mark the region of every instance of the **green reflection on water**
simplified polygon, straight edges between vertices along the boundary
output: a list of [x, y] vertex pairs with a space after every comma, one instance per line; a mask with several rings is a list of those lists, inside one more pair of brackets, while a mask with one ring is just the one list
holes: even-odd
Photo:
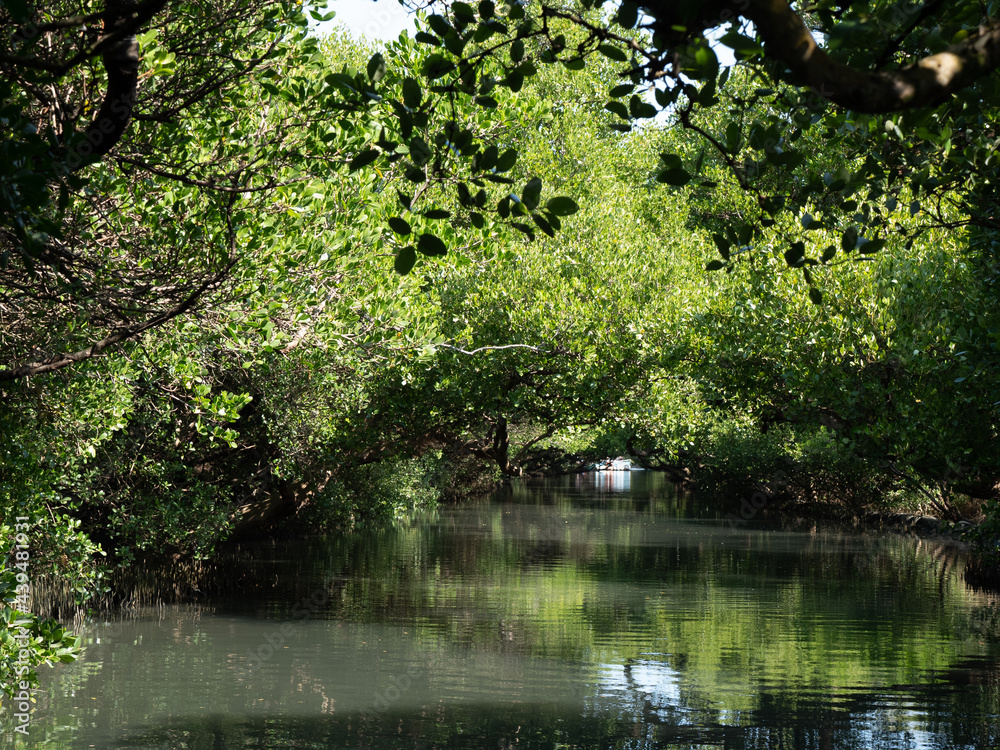
[[574, 478], [517, 486], [488, 500], [442, 510], [407, 526], [339, 537], [270, 543], [235, 552], [195, 582], [203, 594], [199, 604], [149, 609], [117, 622], [89, 622], [84, 633], [89, 649], [80, 664], [56, 670], [33, 716], [32, 744], [42, 747], [538, 747], [803, 747], [995, 747], [1000, 703], [1000, 640], [996, 601], [967, 589], [961, 579], [962, 551], [943, 544], [833, 532], [748, 529], [735, 530], [651, 473]]

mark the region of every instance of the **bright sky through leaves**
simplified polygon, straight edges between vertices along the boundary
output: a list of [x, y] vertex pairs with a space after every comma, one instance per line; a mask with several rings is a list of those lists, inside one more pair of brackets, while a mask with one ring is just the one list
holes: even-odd
[[412, 29], [414, 17], [394, 0], [333, 0], [328, 8], [336, 12], [335, 20], [317, 25], [324, 32], [339, 24], [344, 26], [357, 38], [364, 37], [370, 39], [387, 40], [396, 38], [403, 29]]

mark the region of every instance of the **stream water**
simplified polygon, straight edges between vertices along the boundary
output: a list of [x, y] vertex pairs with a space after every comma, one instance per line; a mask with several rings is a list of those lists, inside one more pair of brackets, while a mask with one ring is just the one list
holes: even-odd
[[517, 485], [488, 499], [442, 509], [396, 528], [245, 546], [220, 562], [212, 574], [192, 581], [197, 603], [134, 609], [121, 617], [86, 619], [81, 631], [87, 650], [79, 662], [44, 671], [26, 746], [52, 748], [500, 748], [1000, 748], [1000, 611], [996, 597], [974, 592], [963, 583], [964, 552], [956, 546], [908, 538], [727, 523], [724, 512], [702, 510], [655, 473], [633, 472], [584, 475]]

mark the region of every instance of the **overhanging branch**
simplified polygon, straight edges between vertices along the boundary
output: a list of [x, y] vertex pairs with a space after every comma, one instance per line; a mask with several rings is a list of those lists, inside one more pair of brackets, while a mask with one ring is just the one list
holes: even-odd
[[541, 350], [535, 346], [524, 344], [515, 344], [488, 346], [479, 347], [473, 350], [466, 350], [456, 346], [448, 344], [440, 344], [439, 347], [450, 349], [466, 355], [474, 355], [480, 352], [502, 350], [516, 348], [523, 348], [535, 352], [540, 352]]
[[203, 294], [223, 280], [235, 263], [233, 260], [228, 266], [206, 281], [179, 304], [167, 311], [138, 325], [119, 330], [87, 347], [74, 352], [63, 354], [45, 361], [30, 363], [14, 368], [0, 370], [0, 382], [9, 381], [46, 374], [97, 356], [107, 348], [161, 325], [187, 312]]
[[812, 87], [823, 98], [856, 112], [885, 113], [933, 105], [974, 83], [1000, 66], [1000, 20], [993, 20], [944, 52], [925, 57], [902, 69], [889, 71], [866, 71], [853, 68], [835, 60], [820, 48], [798, 14], [793, 11], [785, 0], [742, 0], [746, 7], [739, 13], [754, 23], [757, 32], [764, 41], [769, 55], [785, 63], [799, 83]]

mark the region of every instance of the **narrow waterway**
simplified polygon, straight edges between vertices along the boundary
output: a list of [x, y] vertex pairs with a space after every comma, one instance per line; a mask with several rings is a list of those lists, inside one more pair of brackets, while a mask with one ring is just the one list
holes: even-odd
[[211, 578], [195, 581], [198, 603], [140, 609], [118, 619], [88, 619], [81, 630], [87, 650], [80, 662], [45, 671], [27, 746], [58, 748], [783, 748], [1000, 748], [1000, 616], [996, 599], [973, 591], [962, 580], [963, 552], [956, 547], [914, 539], [807, 529], [788, 530], [727, 523], [724, 513], [699, 512], [656, 473], [628, 472], [586, 475], [518, 485], [488, 499], [442, 510], [394, 529], [246, 546], [223, 561]]

